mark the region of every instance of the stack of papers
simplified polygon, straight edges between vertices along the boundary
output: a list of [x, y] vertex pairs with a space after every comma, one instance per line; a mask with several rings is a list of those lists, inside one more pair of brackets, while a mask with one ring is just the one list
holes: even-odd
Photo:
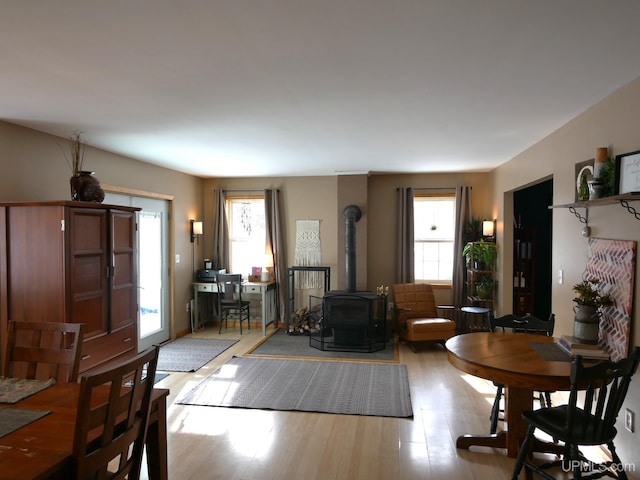
[[587, 344], [578, 342], [574, 337], [567, 335], [562, 335], [557, 341], [557, 345], [568, 355], [574, 357], [579, 355], [585, 358], [594, 359], [610, 359], [610, 354], [595, 344]]

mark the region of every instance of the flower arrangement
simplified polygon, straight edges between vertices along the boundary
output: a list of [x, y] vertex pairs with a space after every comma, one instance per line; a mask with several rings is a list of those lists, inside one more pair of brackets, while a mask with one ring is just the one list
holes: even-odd
[[573, 286], [573, 291], [578, 295], [572, 300], [579, 305], [591, 306], [597, 308], [605, 306], [610, 306], [614, 304], [613, 298], [609, 293], [604, 294], [600, 292], [599, 287], [601, 280], [597, 278], [590, 278], [579, 283]]
[[68, 138], [69, 146], [69, 156], [63, 151], [65, 154], [65, 158], [72, 172], [72, 176], [78, 176], [83, 169], [84, 160], [87, 148], [87, 143], [82, 140], [82, 131], [77, 130]]

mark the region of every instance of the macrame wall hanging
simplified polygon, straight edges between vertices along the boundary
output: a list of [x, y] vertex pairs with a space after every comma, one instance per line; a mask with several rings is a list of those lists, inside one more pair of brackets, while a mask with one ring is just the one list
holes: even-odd
[[[295, 262], [295, 266], [320, 266], [322, 263], [322, 256], [320, 236], [320, 220], [296, 220], [296, 239]], [[322, 272], [309, 272], [301, 271], [295, 278], [296, 284], [296, 288], [303, 289], [307, 289], [324, 288], [324, 278]]]

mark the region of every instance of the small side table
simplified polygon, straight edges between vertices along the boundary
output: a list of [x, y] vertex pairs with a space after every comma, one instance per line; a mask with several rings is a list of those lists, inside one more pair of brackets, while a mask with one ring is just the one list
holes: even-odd
[[490, 331], [490, 317], [492, 310], [484, 307], [470, 306], [461, 307], [462, 316], [464, 325], [463, 325], [465, 333], [477, 331]]

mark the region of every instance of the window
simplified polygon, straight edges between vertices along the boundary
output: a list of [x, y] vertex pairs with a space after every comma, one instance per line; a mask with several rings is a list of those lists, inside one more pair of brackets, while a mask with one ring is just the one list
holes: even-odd
[[229, 229], [230, 263], [228, 267], [229, 272], [243, 274], [248, 280], [248, 276], [252, 271], [252, 267], [263, 267], [265, 260], [266, 232], [265, 227], [265, 211], [264, 198], [237, 198], [227, 198], [227, 210]]
[[453, 248], [455, 232], [455, 194], [439, 193], [437, 194], [415, 194], [414, 199], [414, 245], [415, 267], [415, 279], [433, 282], [448, 282], [452, 281], [453, 263]]

